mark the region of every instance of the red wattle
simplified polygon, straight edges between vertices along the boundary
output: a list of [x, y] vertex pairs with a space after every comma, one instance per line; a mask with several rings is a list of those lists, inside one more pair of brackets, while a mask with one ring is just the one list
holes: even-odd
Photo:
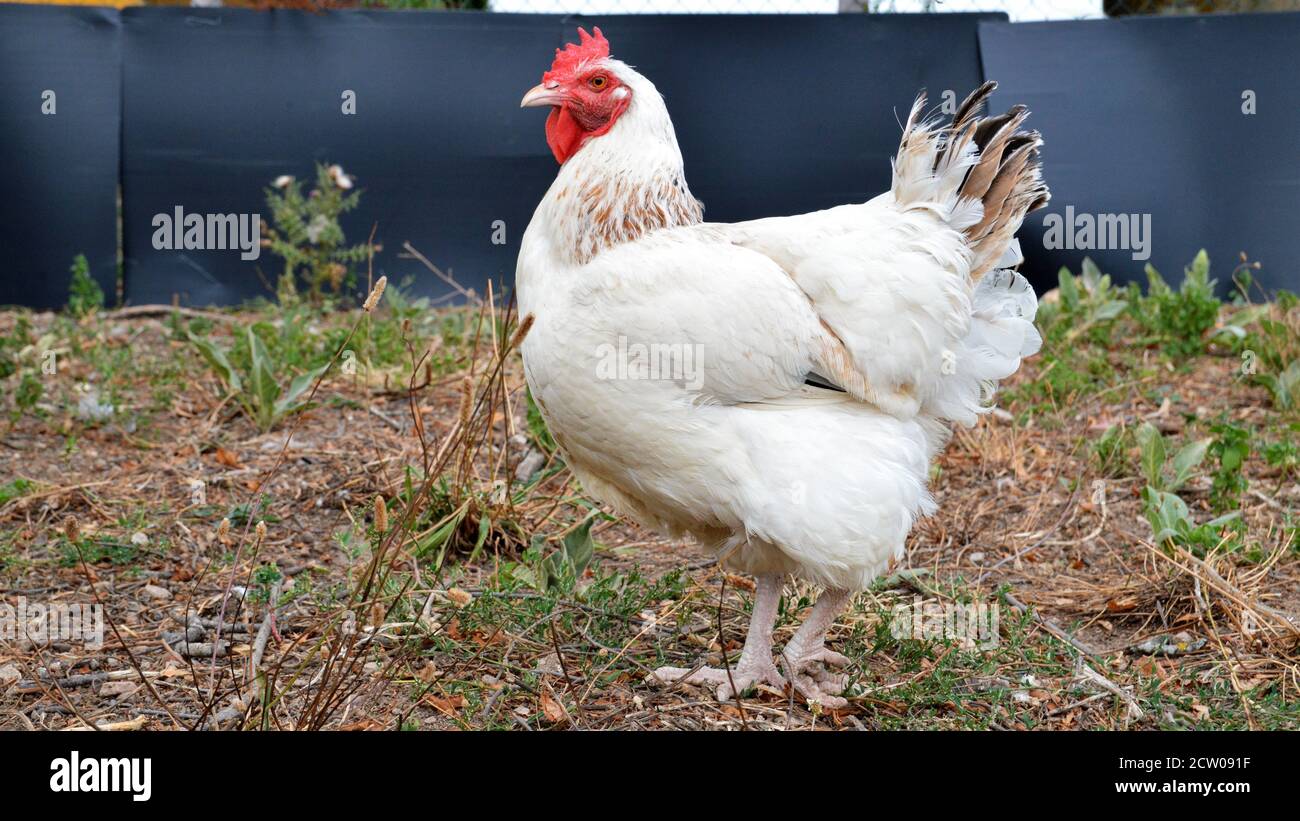
[[578, 149], [586, 132], [571, 115], [566, 107], [553, 107], [547, 119], [545, 128], [548, 145], [558, 163], [563, 165]]

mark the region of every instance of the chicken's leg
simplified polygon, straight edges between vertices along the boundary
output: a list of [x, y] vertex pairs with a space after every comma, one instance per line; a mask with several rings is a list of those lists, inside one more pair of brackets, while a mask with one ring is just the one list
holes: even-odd
[[757, 577], [756, 593], [749, 629], [740, 659], [730, 671], [719, 668], [701, 668], [694, 671], [690, 668], [660, 667], [651, 675], [652, 679], [662, 683], [684, 682], [690, 684], [717, 685], [716, 696], [721, 701], [728, 701], [738, 692], [743, 692], [761, 682], [784, 690], [785, 682], [772, 660], [772, 632], [784, 579], [778, 574]]
[[846, 656], [824, 648], [826, 634], [838, 614], [851, 597], [851, 591], [827, 588], [819, 597], [808, 617], [783, 650], [782, 659], [786, 672], [797, 691], [808, 700], [817, 702], [826, 708], [835, 709], [847, 706], [847, 700], [839, 696], [847, 685], [847, 677], [841, 673], [832, 673], [826, 668], [846, 666], [851, 662]]

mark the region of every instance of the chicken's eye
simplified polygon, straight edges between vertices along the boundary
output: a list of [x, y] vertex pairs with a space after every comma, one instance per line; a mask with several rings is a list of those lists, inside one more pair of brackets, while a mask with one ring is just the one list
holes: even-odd
[[589, 84], [592, 89], [600, 91], [608, 85], [608, 78], [603, 75], [595, 75], [588, 80]]

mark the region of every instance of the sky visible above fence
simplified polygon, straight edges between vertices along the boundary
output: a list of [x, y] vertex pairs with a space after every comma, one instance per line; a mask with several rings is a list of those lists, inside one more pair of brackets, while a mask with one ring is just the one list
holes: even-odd
[[[500, 12], [601, 14], [662, 13], [815, 13], [832, 14], [840, 11], [843, 0], [492, 0], [491, 9]], [[1099, 18], [1103, 16], [1101, 0], [941, 0], [867, 0], [860, 4], [854, 1], [853, 6], [865, 5], [870, 11], [882, 13], [959, 12], [998, 11], [1007, 13], [1013, 21]]]

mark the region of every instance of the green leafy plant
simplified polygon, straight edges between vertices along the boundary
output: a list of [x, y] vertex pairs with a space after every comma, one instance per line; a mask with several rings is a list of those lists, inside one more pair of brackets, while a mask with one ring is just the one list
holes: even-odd
[[1195, 523], [1185, 502], [1176, 494], [1158, 490], [1149, 486], [1142, 491], [1145, 515], [1153, 531], [1153, 541], [1158, 545], [1167, 546], [1171, 543], [1185, 547], [1200, 557], [1223, 543], [1237, 543], [1244, 532], [1240, 511], [1234, 511], [1199, 525]]
[[[1278, 471], [1284, 483], [1289, 477], [1293, 480], [1300, 477], [1300, 448], [1293, 439], [1288, 437], [1277, 442], [1270, 443], [1263, 448], [1262, 454], [1267, 464]], [[1300, 433], [1300, 423], [1289, 427], [1290, 434]]]
[[71, 541], [65, 536], [59, 536], [59, 565], [63, 567], [78, 567], [82, 561], [92, 565], [106, 562], [120, 566], [134, 563], [140, 557], [141, 547], [127, 539], [120, 539], [109, 536], [79, 536], [76, 542]]
[[29, 317], [25, 315], [18, 315], [14, 329], [10, 334], [0, 336], [0, 379], [6, 378], [14, 374], [19, 369], [19, 355], [22, 350], [32, 344], [33, 339]]
[[[20, 314], [11, 333], [0, 337], [0, 399], [12, 399], [9, 415], [11, 423], [15, 423], [26, 413], [38, 411], [37, 405], [46, 396], [46, 388], [54, 382], [49, 378], [54, 371], [49, 367], [56, 362], [51, 357], [60, 344], [53, 332], [36, 335], [27, 316]], [[65, 317], [56, 317], [52, 324], [74, 328], [76, 323]]]
[[1247, 489], [1249, 483], [1241, 470], [1251, 451], [1249, 440], [1250, 432], [1243, 428], [1225, 422], [1213, 425], [1209, 428], [1216, 436], [1209, 448], [1210, 455], [1218, 462], [1211, 491], [1211, 502], [1216, 511], [1232, 510], [1240, 505], [1240, 497]]
[[275, 562], [258, 565], [251, 577], [251, 586], [249, 590], [249, 600], [257, 603], [268, 603], [273, 586], [282, 579], [282, 573]]
[[83, 254], [78, 254], [69, 270], [72, 275], [69, 289], [68, 310], [72, 315], [80, 318], [98, 309], [102, 309], [105, 303], [105, 297], [101, 288], [91, 275], [87, 259]]
[[1148, 290], [1147, 296], [1130, 300], [1130, 310], [1141, 326], [1156, 338], [1172, 356], [1187, 357], [1196, 355], [1204, 350], [1206, 332], [1215, 327], [1221, 303], [1215, 293], [1216, 281], [1209, 278], [1209, 259], [1205, 250], [1201, 250], [1187, 269], [1179, 289], [1175, 292], [1152, 265], [1147, 264]]
[[1093, 444], [1092, 449], [1100, 471], [1104, 476], [1117, 477], [1123, 474], [1126, 466], [1126, 453], [1132, 442], [1133, 435], [1124, 424], [1120, 423], [1107, 428]]
[[594, 555], [596, 544], [590, 533], [594, 520], [590, 518], [563, 537], [561, 547], [543, 560], [543, 567], [545, 574], [545, 589], [566, 593], [572, 591], [588, 566]]
[[1040, 321], [1052, 341], [1067, 342], [1086, 334], [1088, 339], [1098, 343], [1105, 343], [1111, 325], [1122, 316], [1128, 304], [1125, 292], [1112, 286], [1110, 275], [1102, 273], [1089, 257], [1082, 261], [1080, 276], [1076, 278], [1067, 268], [1062, 267], [1058, 273], [1058, 302], [1045, 303], [1040, 311]]
[[265, 230], [265, 243], [271, 252], [284, 260], [284, 269], [276, 287], [282, 304], [296, 302], [300, 278], [307, 283], [313, 303], [319, 303], [326, 290], [336, 295], [346, 286], [355, 286], [354, 266], [368, 259], [372, 249], [370, 244], [348, 245], [338, 218], [359, 205], [361, 191], [353, 189], [354, 182], [339, 166], [317, 163], [315, 187], [304, 195], [301, 181], [287, 175], [280, 177], [264, 193], [274, 224]]
[[1300, 409], [1300, 298], [1288, 291], [1280, 291], [1272, 305], [1263, 306], [1250, 332], [1242, 344], [1243, 372], [1255, 382], [1268, 388], [1275, 406], [1280, 410], [1293, 412]]
[[1160, 545], [1177, 544], [1187, 548], [1197, 555], [1203, 555], [1224, 541], [1224, 528], [1230, 525], [1236, 528], [1230, 536], [1237, 537], [1241, 535], [1238, 511], [1198, 525], [1193, 518], [1187, 505], [1177, 494], [1206, 458], [1218, 440], [1202, 439], [1186, 443], [1169, 460], [1164, 436], [1151, 423], [1143, 423], [1133, 434], [1138, 446], [1140, 469], [1148, 485], [1142, 490], [1143, 510], [1153, 532], [1153, 541]]
[[515, 583], [529, 587], [541, 593], [575, 597], [583, 600], [609, 582], [611, 576], [597, 577], [590, 587], [578, 591], [577, 584], [587, 570], [599, 545], [591, 535], [591, 528], [600, 515], [594, 515], [583, 521], [563, 536], [559, 548], [547, 554], [545, 550], [548, 540], [542, 534], [534, 534], [529, 547], [523, 551], [517, 562], [507, 562], [502, 565], [502, 574]]
[[542, 416], [541, 411], [531, 393], [526, 390], [527, 418], [527, 426], [530, 437], [535, 446], [549, 454], [553, 453], [557, 450], [557, 445]]
[[44, 387], [41, 379], [31, 370], [24, 370], [14, 395], [15, 408], [11, 417], [15, 420], [23, 413], [33, 410], [43, 395]]
[[281, 380], [277, 375], [283, 364], [272, 358], [253, 328], [246, 330], [250, 356], [248, 369], [240, 370], [233, 365], [227, 352], [211, 340], [187, 331], [187, 339], [195, 347], [247, 416], [265, 434], [286, 417], [304, 409], [307, 405], [301, 400], [317, 379], [323, 375], [329, 367], [329, 363], [307, 371], [291, 379], [286, 389], [281, 387]]
[[1167, 464], [1167, 451], [1163, 435], [1155, 426], [1144, 422], [1134, 433], [1138, 447], [1141, 471], [1150, 489], [1173, 494], [1186, 483], [1204, 460], [1211, 445], [1209, 438], [1184, 444]]
[[19, 477], [0, 485], [0, 505], [5, 504], [30, 492], [35, 488], [35, 484], [29, 480]]

